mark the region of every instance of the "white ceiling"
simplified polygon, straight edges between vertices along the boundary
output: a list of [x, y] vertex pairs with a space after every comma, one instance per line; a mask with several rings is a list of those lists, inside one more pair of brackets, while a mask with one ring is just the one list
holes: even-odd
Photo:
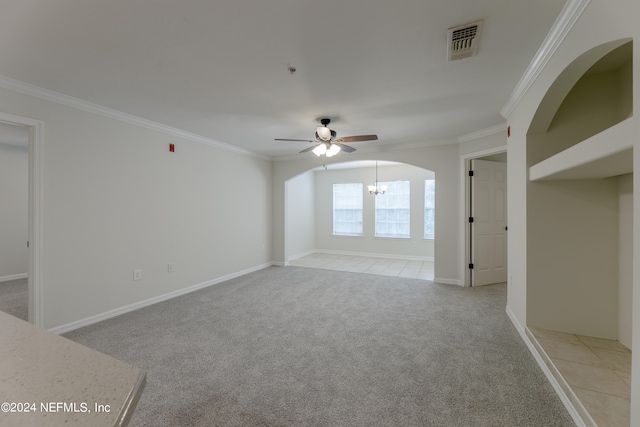
[[[280, 142], [273, 138], [312, 139], [319, 117], [332, 117], [331, 127], [341, 136], [377, 133], [379, 141], [352, 143], [357, 149], [374, 149], [381, 146], [431, 145], [454, 141], [460, 136], [504, 123], [499, 113], [565, 4], [565, 0], [203, 0], [14, 0], [4, 2], [0, 19], [0, 75], [1, 75], [272, 157], [291, 156], [309, 145], [303, 142]], [[446, 29], [481, 19], [485, 20], [477, 56], [453, 62], [446, 61]], [[298, 69], [294, 75], [288, 71], [289, 65]]]

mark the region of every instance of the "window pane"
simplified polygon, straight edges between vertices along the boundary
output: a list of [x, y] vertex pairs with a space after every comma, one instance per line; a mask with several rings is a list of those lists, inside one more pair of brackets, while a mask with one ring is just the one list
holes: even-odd
[[377, 195], [375, 199], [375, 213], [376, 217], [375, 226], [375, 235], [378, 237], [399, 237], [406, 238], [410, 237], [410, 182], [406, 179], [405, 181], [379, 182], [378, 185], [387, 185], [387, 191], [383, 194]]
[[362, 212], [363, 206], [363, 183], [347, 183], [345, 184], [334, 184], [333, 189], [333, 235], [363, 235], [362, 220], [363, 216]]
[[435, 236], [435, 179], [426, 179], [425, 182], [425, 199], [424, 204], [425, 208], [424, 215], [424, 238], [429, 239], [433, 239]]

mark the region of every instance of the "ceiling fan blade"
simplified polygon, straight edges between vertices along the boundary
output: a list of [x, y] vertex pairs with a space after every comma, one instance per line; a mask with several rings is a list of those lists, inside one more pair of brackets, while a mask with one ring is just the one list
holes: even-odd
[[356, 149], [352, 147], [342, 143], [333, 141], [335, 142], [333, 143], [337, 145], [346, 153], [350, 153], [356, 151]]
[[360, 135], [358, 136], [352, 136], [342, 137], [336, 140], [336, 141], [343, 142], [359, 142], [364, 141], [377, 140], [378, 139], [377, 135]]
[[314, 149], [321, 144], [316, 144], [316, 145], [309, 147], [299, 152], [300, 153], [304, 153], [310, 151]]
[[286, 141], [303, 142], [308, 142], [315, 143], [318, 141], [314, 140], [310, 140], [294, 139], [286, 139], [276, 138], [273, 140], [280, 141]]

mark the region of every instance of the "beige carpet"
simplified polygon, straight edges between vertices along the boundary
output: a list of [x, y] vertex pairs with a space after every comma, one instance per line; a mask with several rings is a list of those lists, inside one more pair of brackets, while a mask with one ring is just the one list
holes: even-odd
[[505, 314], [506, 290], [505, 285], [469, 288], [434, 284], [430, 281], [295, 267], [272, 267], [66, 334], [72, 339], [146, 370], [148, 382], [130, 426], [417, 426], [570, 426], [574, 423]]
[[4, 282], [0, 282], [0, 310], [24, 320], [28, 320], [28, 289], [27, 278]]

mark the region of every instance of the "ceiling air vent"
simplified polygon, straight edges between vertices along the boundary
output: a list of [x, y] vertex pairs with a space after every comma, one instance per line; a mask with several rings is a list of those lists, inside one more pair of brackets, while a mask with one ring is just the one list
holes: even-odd
[[448, 61], [457, 60], [475, 55], [477, 52], [479, 40], [483, 24], [482, 20], [470, 23], [448, 29]]

